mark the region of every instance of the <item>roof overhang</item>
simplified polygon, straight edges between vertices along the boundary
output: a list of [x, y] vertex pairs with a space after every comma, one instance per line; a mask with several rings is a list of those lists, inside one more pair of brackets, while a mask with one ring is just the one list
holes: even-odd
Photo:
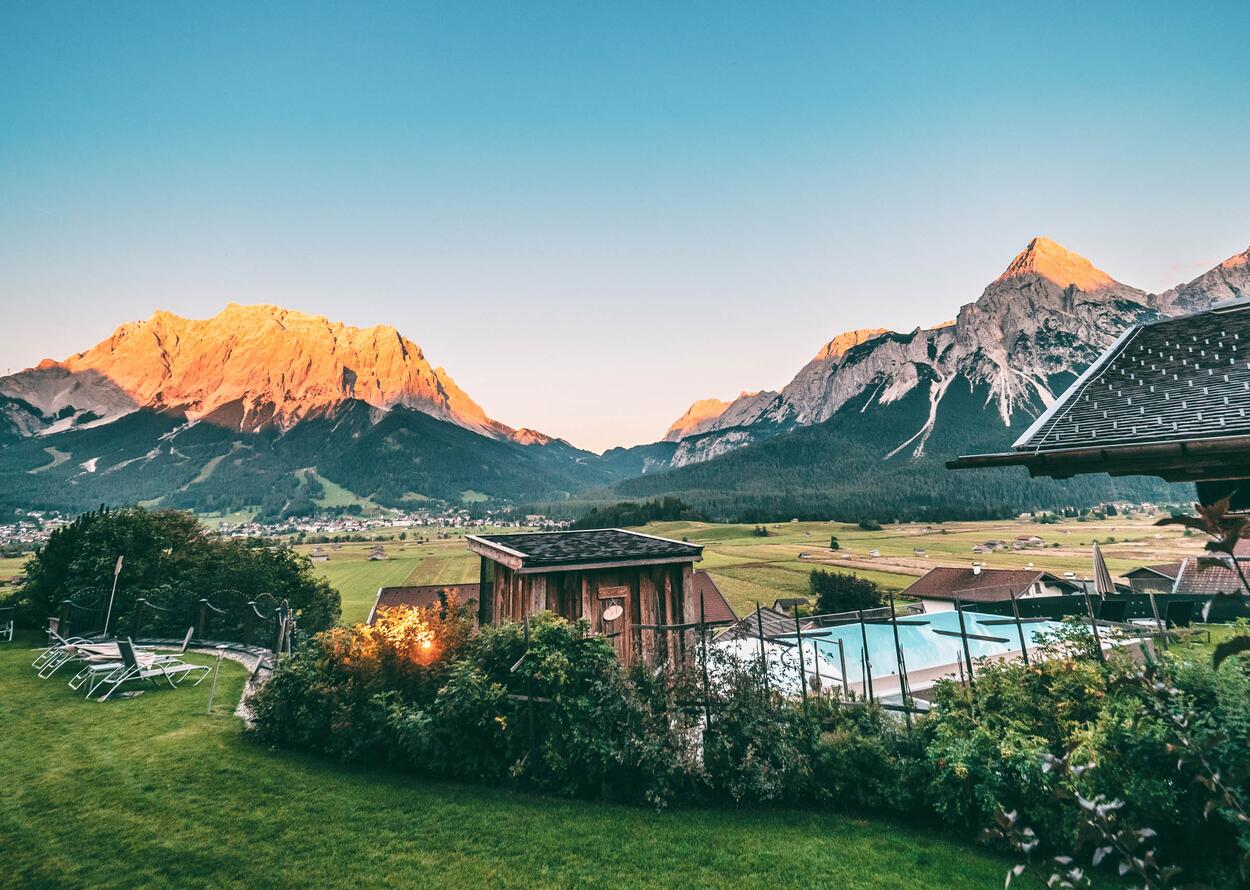
[[1113, 476], [1150, 475], [1172, 482], [1198, 482], [1250, 478], [1250, 434], [1227, 437], [1124, 445], [1111, 447], [1058, 449], [1045, 451], [1024, 451], [962, 456], [945, 464], [950, 469], [1020, 466], [1027, 467], [1032, 477], [1044, 476], [1061, 479], [1083, 474], [1105, 473]]

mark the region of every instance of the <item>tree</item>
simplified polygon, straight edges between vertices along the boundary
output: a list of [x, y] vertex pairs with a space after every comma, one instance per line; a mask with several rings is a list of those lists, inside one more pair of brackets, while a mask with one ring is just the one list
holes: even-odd
[[108, 594], [118, 556], [125, 557], [113, 609], [114, 628], [129, 617], [139, 597], [168, 609], [179, 622], [191, 620], [201, 597], [228, 611], [231, 617], [219, 619], [241, 624], [246, 603], [264, 593], [290, 604], [302, 629], [313, 632], [335, 625], [341, 613], [339, 592], [314, 575], [310, 561], [290, 547], [263, 540], [225, 539], [208, 531], [192, 514], [178, 511], [151, 511], [136, 507], [90, 511], [55, 531], [25, 566], [25, 579], [14, 599], [24, 623], [34, 625], [55, 614], [62, 600], [74, 599], [88, 605]]
[[858, 524], [859, 528], [866, 531], [882, 531], [882, 524], [877, 520], [869, 518], [860, 520]]
[[840, 550], [840, 544], [837, 536], [832, 536], [830, 542], [830, 549], [834, 551]]
[[809, 588], [812, 595], [816, 598], [818, 610], [822, 613], [844, 612], [877, 607], [881, 605], [883, 600], [883, 593], [879, 585], [869, 579], [842, 572], [814, 569], [809, 576]]

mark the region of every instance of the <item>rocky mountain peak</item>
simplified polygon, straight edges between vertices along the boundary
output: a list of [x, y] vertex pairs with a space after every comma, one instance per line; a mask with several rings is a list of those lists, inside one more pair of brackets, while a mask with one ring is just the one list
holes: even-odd
[[45, 361], [37, 367], [0, 380], [0, 394], [23, 398], [47, 419], [53, 431], [90, 414], [94, 421], [112, 419], [140, 407], [182, 410], [190, 420], [209, 418], [228, 406], [238, 406], [223, 414], [246, 430], [273, 425], [284, 429], [307, 417], [324, 414], [353, 399], [382, 410], [398, 406], [412, 408], [495, 438], [513, 438], [514, 430], [491, 419], [442, 369], [432, 368], [419, 347], [388, 324], [361, 328], [273, 305], [230, 304], [209, 319], [189, 319], [164, 310], [156, 311], [145, 321], [122, 324], [103, 342], [62, 362]]
[[856, 346], [889, 332], [887, 328], [869, 328], [849, 331], [839, 334], [826, 344], [814, 357], [813, 361], [823, 362], [831, 359], [839, 359], [847, 352]]
[[679, 441], [687, 436], [694, 435], [707, 429], [711, 424], [722, 416], [731, 403], [714, 398], [709, 398], [696, 401], [666, 430], [664, 441]]
[[1094, 266], [1088, 259], [1065, 248], [1049, 238], [1037, 236], [1018, 254], [996, 281], [1001, 282], [1029, 275], [1041, 277], [1063, 289], [1074, 284], [1079, 290], [1089, 293], [1115, 286], [1117, 282], [1106, 273]]

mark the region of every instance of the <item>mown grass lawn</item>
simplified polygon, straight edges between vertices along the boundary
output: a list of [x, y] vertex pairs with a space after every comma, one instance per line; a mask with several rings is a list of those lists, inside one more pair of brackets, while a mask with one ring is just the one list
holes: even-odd
[[885, 822], [793, 811], [666, 811], [569, 801], [491, 789], [429, 782], [379, 769], [348, 768], [324, 759], [267, 750], [245, 739], [231, 710], [240, 693], [245, 673], [234, 663], [224, 663], [214, 714], [205, 714], [209, 686], [148, 691], [135, 699], [88, 702], [67, 690], [64, 677], [41, 682], [30, 668], [32, 636], [0, 646], [0, 755], [6, 791], [0, 797], [0, 886], [39, 887], [567, 887], [653, 888], [702, 887], [1001, 888], [1007, 861], [938, 834]]

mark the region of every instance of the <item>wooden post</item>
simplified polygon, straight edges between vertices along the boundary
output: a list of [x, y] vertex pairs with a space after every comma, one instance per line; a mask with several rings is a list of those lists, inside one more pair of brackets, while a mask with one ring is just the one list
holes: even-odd
[[196, 634], [196, 639], [205, 640], [205, 635], [207, 616], [207, 600], [202, 598], [199, 602], [199, 607]]
[[868, 699], [871, 702], [874, 698], [872, 679], [872, 666], [869, 654], [868, 643], [866, 632], [866, 625], [862, 608], [857, 613], [861, 629], [862, 647], [862, 656], [864, 664], [864, 677]]
[[757, 631], [758, 631], [760, 653], [761, 657], [763, 673], [763, 685], [766, 701], [771, 697], [771, 693], [768, 672], [768, 664], [762, 622], [762, 616], [759, 603], [756, 602]]
[[808, 694], [804, 662], [803, 643], [801, 632], [801, 624], [799, 618], [797, 604], [794, 610], [794, 620], [796, 632], [796, 637], [799, 660], [799, 666], [803, 704], [805, 713], [807, 710]]
[[135, 602], [132, 614], [130, 638], [133, 640], [139, 639], [140, 635], [139, 631], [141, 626], [141, 615], [142, 607], [146, 600], [142, 598], [138, 598]]
[[957, 597], [953, 600], [958, 615], [961, 639], [967, 672], [967, 678], [968, 686], [971, 691], [974, 687], [974, 677], [973, 666], [968, 643], [968, 638], [965, 621], [960, 601]]
[[251, 646], [254, 622], [255, 602], [251, 601], [245, 604], [244, 613], [244, 646]]
[[1028, 652], [1016, 596], [1013, 588], [1009, 588], [1009, 593], [1011, 605], [1021, 647], [1023, 662], [1026, 667], [1029, 666], [1029, 659]]

